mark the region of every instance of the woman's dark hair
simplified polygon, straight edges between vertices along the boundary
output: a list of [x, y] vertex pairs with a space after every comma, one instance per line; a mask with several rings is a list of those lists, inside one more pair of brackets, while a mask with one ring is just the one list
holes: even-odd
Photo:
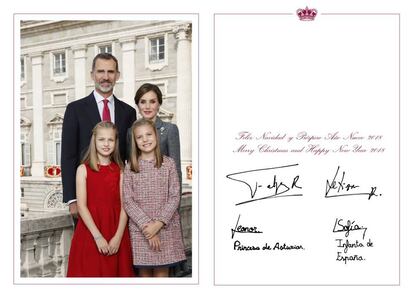
[[145, 83], [138, 89], [134, 98], [135, 104], [138, 105], [139, 101], [143, 95], [149, 92], [149, 91], [153, 91], [156, 95], [158, 100], [159, 105], [162, 105], [162, 94], [158, 86], [149, 83]]

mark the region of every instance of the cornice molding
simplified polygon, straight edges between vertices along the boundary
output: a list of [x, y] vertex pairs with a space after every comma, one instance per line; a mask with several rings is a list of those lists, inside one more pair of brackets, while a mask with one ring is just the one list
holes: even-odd
[[137, 39], [144, 37], [144, 36], [170, 32], [172, 33], [174, 28], [183, 24], [188, 24], [188, 21], [163, 21], [158, 23], [156, 22], [141, 24], [138, 23], [132, 26], [119, 27], [115, 29], [108, 30], [104, 30], [97, 32], [92, 32], [87, 34], [77, 35], [72, 35], [68, 37], [55, 39], [51, 40], [51, 39], [33, 43], [21, 45], [21, 53], [22, 55], [34, 52], [42, 52], [66, 48], [71, 48], [78, 45], [85, 45], [100, 43], [117, 40], [118, 41], [133, 36]]
[[82, 26], [87, 24], [98, 23], [103, 23], [96, 21], [21, 21], [20, 26], [21, 38], [28, 37], [46, 32], [56, 31], [60, 31], [63, 29], [69, 29], [73, 27], [77, 27]]

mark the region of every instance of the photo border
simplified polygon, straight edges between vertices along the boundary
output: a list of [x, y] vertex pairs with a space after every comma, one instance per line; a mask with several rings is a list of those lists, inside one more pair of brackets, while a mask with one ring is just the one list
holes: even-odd
[[[199, 128], [199, 62], [200, 58], [199, 45], [199, 12], [171, 13], [20, 13], [13, 13], [13, 138], [13, 201], [13, 247], [13, 285], [77, 285], [81, 284], [94, 285], [199, 285], [199, 265], [200, 261], [199, 250], [199, 181]], [[192, 184], [192, 224], [191, 228], [192, 250], [192, 277], [152, 278], [76, 278], [58, 277], [54, 278], [30, 277], [20, 277], [20, 198], [19, 193], [20, 189], [19, 160], [19, 146], [15, 147], [20, 142], [20, 128], [19, 124], [20, 114], [20, 82], [19, 71], [16, 67], [20, 66], [20, 26], [19, 22], [24, 19], [39, 20], [105, 20], [120, 21], [125, 20], [134, 21], [157, 20], [183, 20], [192, 21], [191, 53], [192, 89], [192, 140], [192, 165], [193, 169]]]

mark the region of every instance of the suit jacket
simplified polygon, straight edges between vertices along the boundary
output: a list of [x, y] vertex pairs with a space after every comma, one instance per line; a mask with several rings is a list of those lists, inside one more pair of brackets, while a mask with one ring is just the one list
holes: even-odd
[[155, 123], [160, 140], [160, 149], [162, 154], [171, 157], [174, 161], [176, 166], [180, 184], [181, 187], [182, 179], [181, 165], [180, 148], [180, 144], [178, 127], [172, 123], [162, 121], [159, 117], [157, 117]]
[[[92, 92], [89, 96], [72, 102], [67, 106], [64, 117], [62, 132], [61, 172], [62, 174], [63, 196], [63, 202], [65, 203], [72, 199], [76, 199], [76, 171], [81, 159], [89, 146], [93, 128], [101, 119], [96, 101]], [[115, 124], [118, 128], [119, 146], [121, 156], [124, 161], [126, 158], [126, 144], [127, 130], [136, 119], [136, 110], [126, 103], [121, 101], [114, 96], [115, 118]]]
[[[178, 127], [175, 124], [163, 121], [157, 116], [155, 123], [159, 138], [160, 148], [161, 154], [171, 157], [174, 161], [176, 166], [179, 179], [180, 187], [182, 183], [181, 160], [180, 153], [180, 144]], [[131, 133], [131, 129], [128, 129], [127, 144], [127, 156], [129, 159], [131, 139], [132, 135]]]

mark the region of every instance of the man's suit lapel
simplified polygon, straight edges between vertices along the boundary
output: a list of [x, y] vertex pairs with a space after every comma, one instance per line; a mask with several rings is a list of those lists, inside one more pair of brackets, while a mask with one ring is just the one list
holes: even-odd
[[119, 129], [122, 125], [122, 120], [125, 115], [124, 116], [122, 106], [120, 103], [119, 99], [117, 99], [114, 95], [115, 116], [115, 124]]
[[88, 120], [89, 118], [91, 122], [93, 127], [99, 122], [101, 121], [101, 119], [96, 101], [92, 92], [87, 98], [86, 103], [85, 101], [86, 106], [85, 111], [88, 115]]

